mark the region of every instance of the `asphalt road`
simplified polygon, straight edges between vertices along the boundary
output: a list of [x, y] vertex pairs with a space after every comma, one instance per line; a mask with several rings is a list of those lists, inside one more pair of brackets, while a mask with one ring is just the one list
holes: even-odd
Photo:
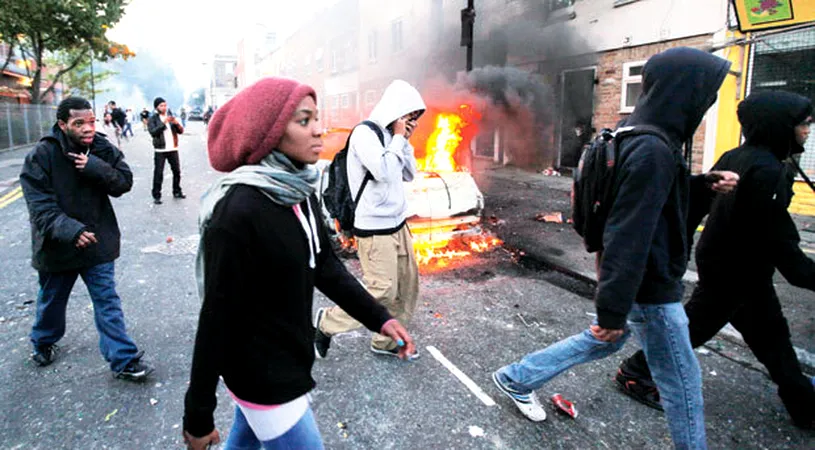
[[[501, 249], [445, 271], [422, 275], [420, 304], [410, 328], [423, 356], [410, 364], [370, 353], [367, 332], [354, 332], [335, 338], [327, 359], [316, 362], [313, 373], [319, 386], [312, 392], [314, 409], [327, 449], [404, 449], [671, 448], [663, 414], [640, 405], [618, 392], [611, 378], [621, 358], [637, 348], [632, 342], [618, 355], [568, 371], [539, 391], [551, 416], [537, 425], [528, 421], [491, 385], [490, 372], [530, 352], [582, 330], [591, 321], [594, 308], [586, 293], [591, 288], [556, 273], [517, 264], [517, 255]], [[122, 256], [117, 262], [117, 281], [129, 330], [157, 371], [141, 385], [114, 379], [99, 354], [88, 294], [78, 282], [68, 307], [68, 327], [59, 361], [44, 369], [30, 362], [28, 337], [35, 309], [37, 278], [31, 266], [27, 212], [22, 199], [0, 205], [0, 401], [4, 412], [0, 425], [0, 449], [157, 449], [180, 448], [180, 425], [199, 306], [193, 272], [198, 197], [217, 175], [207, 165], [202, 124], [193, 122], [182, 140], [181, 162], [186, 200], [167, 199], [162, 206], [151, 205], [152, 150], [147, 136], [138, 130], [136, 138], [123, 146], [135, 175], [134, 191], [114, 201], [123, 235]], [[716, 449], [815, 448], [815, 436], [792, 427], [767, 376], [743, 364], [750, 354], [723, 340], [698, 354], [703, 368], [709, 446]], [[19, 174], [22, 151], [0, 154], [0, 197], [13, 191], [15, 184], [1, 184]], [[228, 433], [233, 405], [221, 386], [215, 421], [224, 436]], [[553, 411], [547, 398], [558, 392], [575, 403], [581, 415], [575, 420]], [[477, 387], [473, 392], [431, 353], [431, 345]], [[328, 305], [328, 301], [318, 294], [315, 305]], [[349, 267], [358, 274], [358, 262], [349, 260]], [[169, 191], [169, 169], [164, 190]]]

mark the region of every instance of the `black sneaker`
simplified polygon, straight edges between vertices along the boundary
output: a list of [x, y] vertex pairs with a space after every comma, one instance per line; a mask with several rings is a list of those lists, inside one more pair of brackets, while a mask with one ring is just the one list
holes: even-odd
[[186, 195], [181, 192], [177, 193], [174, 193], [173, 196], [176, 199], [185, 199], [186, 197]]
[[136, 358], [131, 361], [122, 371], [115, 374], [116, 378], [132, 381], [144, 381], [154, 370], [154, 368], [140, 361], [140, 358]]
[[[399, 349], [400, 348], [396, 347], [390, 350], [379, 349], [371, 345], [370, 350], [374, 353], [382, 355], [393, 356], [399, 358]], [[419, 358], [420, 355], [417, 349], [413, 354], [409, 355], [408, 360], [414, 360]]]
[[55, 344], [51, 345], [37, 348], [31, 356], [32, 360], [40, 366], [42, 367], [47, 366], [51, 364], [55, 361], [57, 356], [59, 352], [59, 347]]
[[663, 412], [663, 408], [660, 402], [660, 396], [656, 385], [651, 379], [635, 375], [620, 368], [614, 379], [622, 392], [641, 403]]
[[157, 205], [159, 205], [163, 203], [161, 199], [159, 198], [154, 198], [153, 203]]
[[319, 325], [325, 313], [325, 308], [319, 308], [316, 313], [314, 321], [315, 333], [314, 344], [315, 354], [317, 358], [321, 359], [326, 357], [329, 347], [330, 347], [331, 337], [321, 332]]

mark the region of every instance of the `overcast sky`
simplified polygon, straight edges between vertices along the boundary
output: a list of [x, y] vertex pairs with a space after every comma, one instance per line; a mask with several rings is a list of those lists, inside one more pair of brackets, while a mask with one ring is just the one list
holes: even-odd
[[175, 73], [187, 93], [208, 84], [208, 68], [202, 64], [211, 61], [214, 54], [236, 54], [238, 41], [250, 30], [257, 29], [259, 24], [278, 34], [278, 42], [297, 29], [304, 21], [336, 0], [302, 0], [298, 1], [274, 0], [131, 0], [122, 19], [107, 35], [110, 39], [128, 46], [136, 52], [148, 51], [165, 60]]

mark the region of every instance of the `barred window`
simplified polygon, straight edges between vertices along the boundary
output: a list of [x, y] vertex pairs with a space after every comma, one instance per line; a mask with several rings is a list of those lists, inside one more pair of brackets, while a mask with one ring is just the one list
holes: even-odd
[[[751, 55], [750, 76], [748, 82], [749, 93], [774, 90], [782, 90], [805, 96], [815, 102], [815, 26], [801, 29], [763, 36], [757, 36], [757, 42], [753, 47]], [[810, 137], [805, 146], [806, 150], [800, 160], [801, 166], [808, 175], [815, 176], [815, 138]]]

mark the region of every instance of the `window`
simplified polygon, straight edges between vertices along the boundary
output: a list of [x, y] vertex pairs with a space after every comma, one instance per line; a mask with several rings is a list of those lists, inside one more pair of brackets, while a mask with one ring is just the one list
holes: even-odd
[[368, 58], [370, 63], [375, 63], [377, 59], [377, 34], [376, 30], [369, 31], [368, 40]]
[[339, 96], [331, 96], [330, 99], [330, 106], [332, 110], [334, 110], [338, 109], [338, 104]]
[[393, 52], [398, 52], [403, 50], [403, 23], [401, 18], [392, 22], [391, 27], [392, 48]]
[[316, 50], [314, 59], [315, 67], [315, 68], [318, 73], [323, 71], [323, 52], [322, 48], [320, 48]]
[[305, 59], [304, 64], [305, 75], [311, 75], [310, 56], [311, 55], [307, 55]]
[[332, 48], [331, 55], [331, 62], [330, 60], [331, 73], [336, 73], [338, 70], [338, 55], [336, 50]]
[[633, 112], [636, 102], [642, 91], [642, 71], [646, 61], [635, 62], [625, 63], [623, 66], [621, 104], [621, 112], [625, 113], [629, 113]]
[[340, 97], [341, 108], [344, 109], [348, 109], [350, 106], [350, 95], [348, 94], [342, 94]]
[[367, 90], [364, 97], [365, 101], [365, 106], [372, 106], [376, 103], [376, 99], [377, 93], [375, 90]]

